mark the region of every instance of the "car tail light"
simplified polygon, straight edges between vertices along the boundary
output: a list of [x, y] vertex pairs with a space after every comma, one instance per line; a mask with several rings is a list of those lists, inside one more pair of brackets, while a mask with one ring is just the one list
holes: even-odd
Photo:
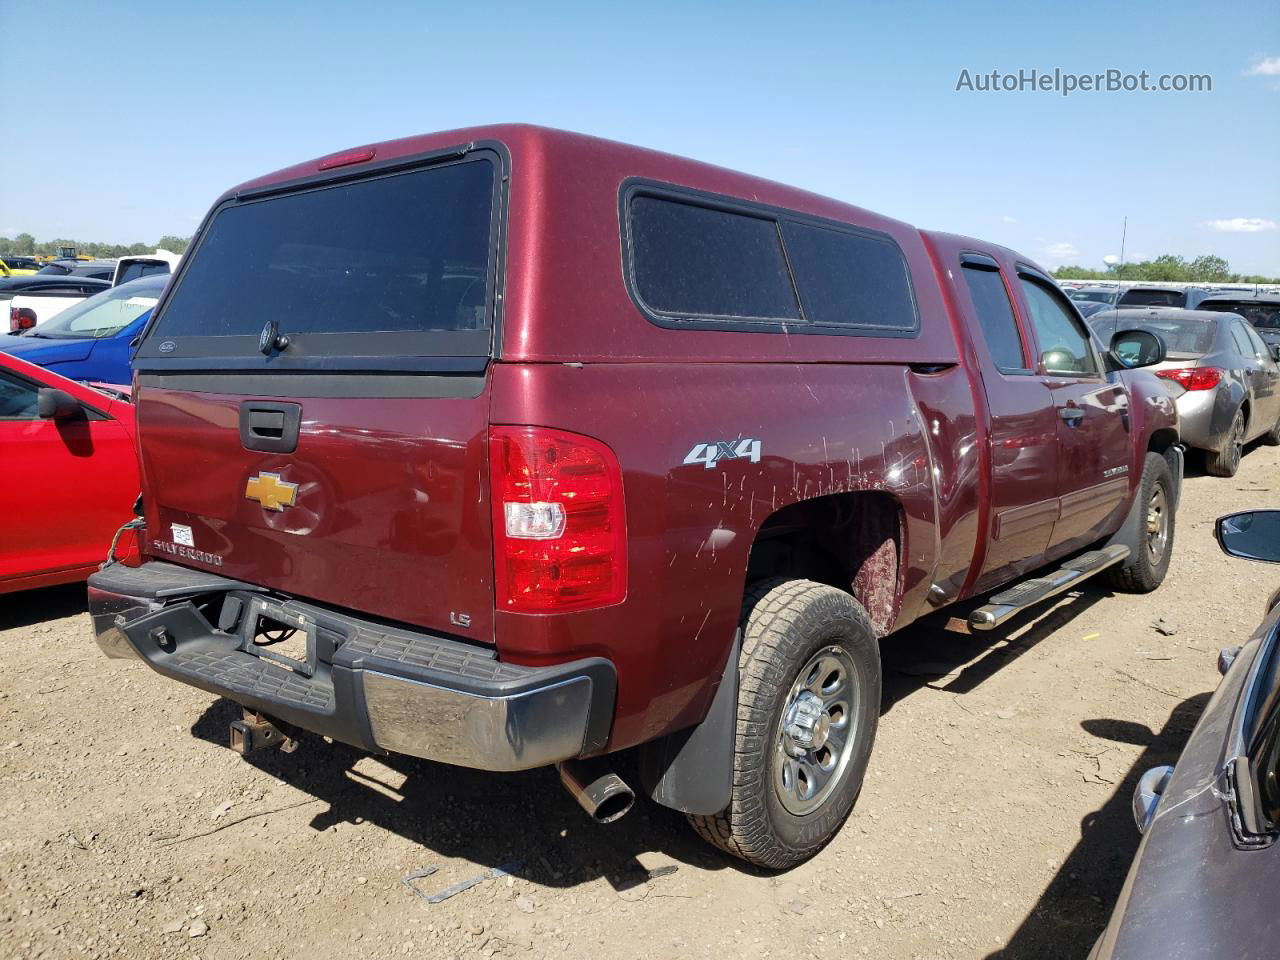
[[604, 444], [591, 438], [552, 429], [524, 426], [495, 426], [490, 428], [490, 472], [493, 502], [496, 586], [499, 609], [527, 612], [550, 612], [598, 607], [619, 603], [626, 595], [627, 547], [621, 471], [614, 453]]
[[10, 332], [15, 334], [35, 327], [37, 323], [37, 317], [34, 311], [29, 308], [22, 308], [14, 306], [10, 308]]
[[1166, 369], [1155, 371], [1158, 377], [1176, 382], [1189, 391], [1207, 390], [1216, 387], [1223, 377], [1223, 370], [1213, 367], [1186, 367], [1180, 368]]

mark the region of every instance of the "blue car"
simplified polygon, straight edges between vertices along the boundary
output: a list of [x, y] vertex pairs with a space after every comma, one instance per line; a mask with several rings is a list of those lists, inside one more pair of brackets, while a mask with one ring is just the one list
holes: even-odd
[[131, 379], [130, 364], [133, 340], [142, 330], [168, 279], [169, 275], [153, 275], [125, 283], [90, 297], [21, 335], [0, 336], [0, 351], [11, 354], [74, 380], [127, 384]]

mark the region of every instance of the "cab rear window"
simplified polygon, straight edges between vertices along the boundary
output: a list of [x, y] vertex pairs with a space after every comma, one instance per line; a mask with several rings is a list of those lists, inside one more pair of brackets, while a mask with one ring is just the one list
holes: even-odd
[[139, 357], [253, 356], [265, 325], [274, 322], [296, 356], [481, 355], [489, 354], [496, 167], [486, 159], [477, 159], [229, 204], [215, 213], [141, 348]]

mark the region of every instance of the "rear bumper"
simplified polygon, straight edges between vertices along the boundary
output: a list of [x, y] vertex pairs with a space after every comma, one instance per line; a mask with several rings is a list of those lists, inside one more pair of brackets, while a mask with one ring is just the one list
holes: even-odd
[[1179, 418], [1179, 438], [1188, 446], [1202, 450], [1217, 450], [1221, 448], [1231, 425], [1234, 409], [1229, 408], [1229, 396], [1216, 389], [1210, 390], [1185, 392], [1175, 400]]
[[[106, 656], [139, 658], [160, 674], [225, 697], [285, 723], [367, 749], [394, 752], [475, 768], [498, 771], [527, 769], [602, 751], [608, 739], [617, 685], [612, 663], [599, 657], [540, 667], [501, 663], [491, 649], [354, 617], [272, 594], [256, 586], [162, 562], [148, 562], [137, 568], [111, 565], [89, 578], [89, 603], [97, 642]], [[252, 641], [257, 620], [262, 615], [294, 625], [307, 636], [308, 662], [295, 670], [264, 657]]]

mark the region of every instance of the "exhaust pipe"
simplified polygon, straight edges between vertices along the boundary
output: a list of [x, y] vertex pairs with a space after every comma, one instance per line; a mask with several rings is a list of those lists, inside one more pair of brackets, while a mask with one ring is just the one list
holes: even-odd
[[621, 818], [632, 808], [635, 798], [634, 792], [621, 778], [598, 761], [567, 760], [556, 765], [563, 785], [585, 811], [599, 823], [610, 823]]

